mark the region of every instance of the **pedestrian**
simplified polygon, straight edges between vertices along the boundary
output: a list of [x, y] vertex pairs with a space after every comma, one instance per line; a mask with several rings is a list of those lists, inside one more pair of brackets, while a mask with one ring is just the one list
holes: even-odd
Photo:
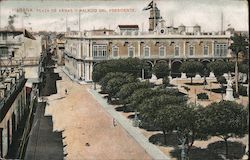
[[117, 126], [117, 123], [115, 118], [113, 118], [113, 125], [114, 127]]
[[65, 89], [65, 95], [67, 95], [67, 89]]

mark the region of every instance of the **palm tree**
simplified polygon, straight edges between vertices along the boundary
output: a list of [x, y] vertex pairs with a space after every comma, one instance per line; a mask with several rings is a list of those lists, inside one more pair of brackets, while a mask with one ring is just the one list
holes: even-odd
[[[236, 60], [235, 61], [235, 76], [236, 80], [235, 78], [236, 86], [236, 95], [238, 95], [239, 88], [238, 85], [238, 63], [239, 53], [242, 53], [244, 55], [248, 54], [247, 47], [249, 44], [248, 45], [248, 41], [247, 37], [244, 36], [240, 34], [239, 35], [235, 33], [233, 37], [232, 35], [230, 38], [233, 42], [234, 43], [231, 43], [230, 47], [228, 48], [232, 50], [234, 55], [235, 55]], [[247, 56], [248, 58], [248, 55]]]

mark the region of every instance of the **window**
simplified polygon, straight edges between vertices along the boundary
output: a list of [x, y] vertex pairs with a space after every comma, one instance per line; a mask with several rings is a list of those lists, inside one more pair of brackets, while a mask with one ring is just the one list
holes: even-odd
[[175, 51], [174, 56], [179, 56], [179, 46], [175, 46]]
[[7, 33], [2, 33], [3, 39], [3, 40], [7, 40]]
[[161, 46], [160, 48], [159, 46], [159, 55], [160, 57], [164, 57], [165, 55], [165, 47]]
[[149, 57], [150, 55], [150, 48], [148, 47], [144, 47], [144, 57]]
[[134, 57], [134, 47], [129, 47], [128, 50], [128, 57]]
[[215, 51], [214, 55], [217, 56], [226, 56], [227, 54], [228, 49], [227, 44], [215, 44], [215, 46], [214, 53]]
[[8, 48], [6, 47], [1, 47], [0, 50], [0, 57], [8, 57]]
[[97, 57], [97, 46], [93, 46], [93, 57]]
[[107, 46], [105, 45], [94, 45], [93, 48], [92, 54], [93, 52], [93, 57], [106, 57], [107, 53]]
[[115, 46], [115, 47], [112, 48], [112, 53], [113, 57], [118, 57], [119, 52], [119, 48]]
[[206, 57], [208, 54], [208, 46], [204, 46], [204, 48], [203, 52]]
[[189, 54], [190, 56], [194, 56], [194, 46], [189, 46]]

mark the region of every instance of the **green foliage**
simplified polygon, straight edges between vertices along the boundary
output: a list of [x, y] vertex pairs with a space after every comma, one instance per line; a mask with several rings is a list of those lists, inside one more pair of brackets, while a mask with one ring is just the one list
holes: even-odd
[[169, 76], [169, 72], [170, 72], [168, 64], [163, 62], [159, 62], [158, 64], [157, 62], [153, 68], [153, 72], [156, 76], [158, 78], [168, 77]]
[[235, 70], [235, 62], [230, 61], [225, 63], [227, 63], [228, 72], [234, 72]]
[[222, 85], [227, 83], [226, 78], [224, 76], [220, 76], [216, 78], [218, 83], [222, 84]]
[[101, 86], [102, 91], [106, 92], [106, 89], [108, 81], [113, 78], [120, 77], [125, 78], [130, 74], [118, 72], [112, 73], [114, 72], [109, 72], [111, 73], [107, 73], [99, 82], [99, 83]]
[[248, 74], [249, 72], [249, 65], [244, 63], [240, 63], [239, 66], [239, 71], [242, 73]]
[[233, 137], [243, 137], [247, 132], [247, 112], [242, 105], [235, 103], [237, 102], [226, 101], [222, 101], [218, 103], [215, 102], [206, 107], [204, 113], [204, 118], [202, 122], [202, 126], [204, 126], [204, 131], [206, 131], [209, 135], [213, 136], [217, 136], [221, 138], [225, 141], [226, 149], [226, 157], [228, 154], [228, 147], [227, 142], [228, 138]]
[[233, 137], [242, 137], [247, 131], [247, 113], [243, 106], [235, 102], [227, 101], [222, 101], [218, 103], [213, 103], [207, 107], [206, 106], [206, 111], [207, 127], [210, 134], [214, 136], [222, 136], [226, 138]]
[[227, 63], [224, 61], [217, 60], [217, 61], [212, 62], [208, 64], [208, 67], [211, 72], [213, 72], [216, 77], [222, 76], [223, 74], [228, 72], [229, 71]]
[[164, 77], [163, 79], [163, 83], [165, 87], [170, 86], [170, 81], [168, 77]]
[[150, 86], [150, 85], [149, 81], [144, 81], [146, 82], [136, 82], [128, 83], [123, 85], [120, 90], [117, 94], [118, 98], [119, 96], [119, 101], [124, 104], [127, 104], [131, 102], [128, 99], [130, 95], [132, 95], [135, 90], [143, 88], [149, 88]]
[[131, 74], [136, 77], [140, 77], [141, 76], [141, 72], [144, 64], [144, 62], [137, 58], [128, 58], [126, 59], [116, 59], [105, 61], [103, 61], [96, 65], [95, 66], [93, 70], [92, 78], [94, 82], [98, 82], [107, 74], [111, 72], [119, 72]]
[[200, 62], [196, 61], [185, 61], [187, 62], [183, 62], [180, 68], [180, 71], [186, 73], [186, 75], [190, 77], [194, 77], [196, 75], [194, 74], [201, 73], [202, 73], [204, 69], [204, 65]]
[[230, 37], [230, 38], [233, 42], [229, 48], [230, 49], [234, 52], [233, 53], [237, 55], [237, 57], [239, 52], [244, 52], [242, 53], [248, 54], [247, 50], [247, 46], [249, 45], [247, 38], [247, 37], [244, 36], [240, 34], [241, 35], [235, 34], [233, 34], [235, 35]]
[[[239, 85], [239, 95], [243, 96], [247, 96], [247, 87], [242, 85]], [[235, 93], [236, 95], [235, 90], [235, 84], [233, 87], [234, 91], [234, 95], [236, 98], [236, 96]]]
[[191, 84], [192, 82], [192, 77], [193, 77], [198, 73], [200, 74], [204, 72], [204, 66], [201, 62], [195, 61], [187, 61], [185, 62], [184, 62], [181, 64], [180, 71], [186, 73], [187, 77], [191, 77]]
[[199, 93], [198, 95], [197, 93], [197, 98], [202, 100], [209, 99], [208, 95], [206, 94], [208, 93]]
[[118, 97], [117, 94], [120, 90], [123, 85], [127, 83], [130, 83], [138, 81], [136, 78], [131, 75], [127, 75], [125, 72], [124, 75], [120, 77], [115, 77], [111, 79], [107, 82], [106, 91], [109, 95], [109, 98], [116, 98]]

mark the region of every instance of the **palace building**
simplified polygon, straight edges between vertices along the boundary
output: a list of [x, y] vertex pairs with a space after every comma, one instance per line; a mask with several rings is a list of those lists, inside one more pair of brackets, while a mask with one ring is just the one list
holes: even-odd
[[92, 82], [92, 72], [95, 65], [104, 60], [133, 57], [135, 57], [146, 60], [151, 66], [161, 61], [168, 63], [173, 72], [177, 72], [181, 62], [192, 59], [206, 63], [219, 59], [228, 60], [232, 57], [231, 52], [228, 48], [231, 42], [230, 37], [233, 33], [234, 29], [230, 28], [225, 31], [215, 32], [202, 32], [200, 25], [190, 26], [181, 25], [177, 27], [171, 26], [166, 26], [165, 22], [160, 15], [160, 11], [155, 4], [150, 10], [149, 24], [149, 28], [147, 32], [140, 31], [139, 26], [137, 25], [118, 25], [117, 30], [105, 29], [107, 28], [80, 32], [76, 31], [67, 32], [65, 35], [65, 40], [66, 40], [64, 53], [65, 55], [65, 68], [69, 75], [78, 80], [82, 80], [86, 82]]

